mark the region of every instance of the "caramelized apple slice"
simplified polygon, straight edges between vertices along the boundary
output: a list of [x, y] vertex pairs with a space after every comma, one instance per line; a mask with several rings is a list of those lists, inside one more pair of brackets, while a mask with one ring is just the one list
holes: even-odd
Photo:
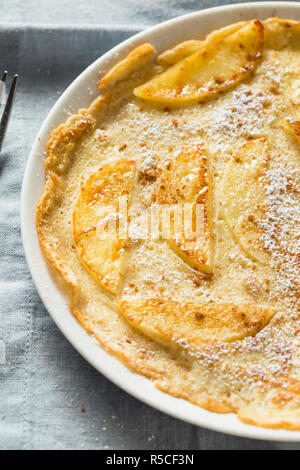
[[[298, 150], [300, 143], [300, 121], [291, 118], [287, 118], [282, 120], [283, 128], [288, 136], [290, 136], [291, 140], [296, 143], [296, 149]], [[297, 150], [296, 152], [291, 152], [289, 156], [290, 156], [290, 162], [294, 167], [297, 174], [299, 177], [300, 166], [300, 162], [299, 153]], [[297, 178], [294, 178], [293, 185], [295, 190], [294, 194], [299, 193], [297, 190], [298, 184]]]
[[268, 19], [263, 22], [264, 26], [264, 30], [265, 44], [266, 48], [270, 49], [281, 50], [287, 47], [290, 47], [294, 49], [298, 49], [300, 44], [300, 22], [298, 21], [282, 19], [274, 17]]
[[289, 118], [287, 119], [283, 119], [283, 126], [285, 131], [290, 135], [295, 138], [298, 143], [300, 143], [300, 121], [292, 119], [293, 118]]
[[190, 302], [182, 302], [164, 299], [148, 298], [150, 299], [136, 299], [124, 300], [119, 303], [123, 314], [130, 324], [146, 335], [167, 343], [174, 343], [191, 348], [197, 348], [206, 343], [212, 343], [217, 341], [228, 342], [242, 339], [248, 336], [252, 336], [259, 332], [270, 320], [276, 311], [268, 307], [247, 305], [237, 305], [226, 303], [206, 304]]
[[117, 292], [119, 286], [126, 257], [126, 250], [127, 236], [126, 231], [120, 231], [120, 225], [124, 222], [123, 218], [128, 216], [120, 211], [120, 200], [124, 205], [130, 202], [130, 197], [134, 182], [135, 168], [135, 161], [119, 161], [112, 163], [108, 163], [104, 165], [88, 179], [81, 189], [73, 214], [73, 238], [79, 259], [89, 272], [103, 288], [114, 294]]
[[206, 47], [206, 44], [210, 41], [219, 41], [230, 34], [236, 31], [242, 27], [246, 25], [246, 22], [239, 22], [220, 29], [209, 34], [205, 40], [188, 40], [181, 43], [172, 48], [165, 51], [158, 56], [156, 61], [158, 65], [167, 66], [171, 66], [183, 59], [200, 50]]
[[266, 139], [260, 139], [249, 142], [239, 149], [237, 153], [229, 164], [226, 172], [223, 185], [224, 217], [227, 224], [234, 237], [246, 255], [254, 261], [264, 264], [268, 264], [269, 255], [264, 248], [262, 239], [263, 231], [262, 224], [265, 218], [267, 206], [266, 197], [266, 172], [268, 168], [269, 156], [268, 145]]
[[197, 52], [204, 47], [205, 43], [204, 41], [196, 40], [187, 40], [177, 45], [173, 48], [165, 51], [158, 56], [156, 61], [158, 65], [161, 65], [167, 67], [171, 66], [189, 56]]
[[233, 33], [218, 40], [207, 41], [205, 48], [180, 61], [161, 74], [155, 77], [146, 83], [134, 89], [134, 93], [137, 97], [155, 102], [170, 104], [188, 103], [198, 101], [214, 96], [218, 92], [227, 90], [237, 84], [253, 70], [262, 53], [264, 40], [263, 24], [258, 20], [253, 20]]
[[129, 53], [127, 57], [123, 60], [119, 62], [103, 76], [100, 82], [99, 87], [101, 92], [116, 85], [120, 81], [124, 80], [139, 69], [148, 65], [151, 64], [155, 53], [156, 52], [154, 48], [151, 44], [146, 43], [139, 46]]
[[170, 236], [168, 239], [170, 246], [183, 260], [194, 268], [206, 273], [212, 273], [212, 252], [211, 219], [211, 202], [206, 152], [202, 144], [197, 144], [184, 148], [178, 156], [173, 158], [165, 169], [159, 182], [158, 188], [154, 196], [155, 203], [166, 204], [174, 208], [172, 214]]

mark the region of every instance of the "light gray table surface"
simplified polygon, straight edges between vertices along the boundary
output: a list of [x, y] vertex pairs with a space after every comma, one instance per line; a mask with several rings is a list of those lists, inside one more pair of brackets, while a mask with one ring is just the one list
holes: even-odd
[[[73, 349], [54, 324], [41, 302], [28, 272], [21, 241], [19, 215], [20, 190], [24, 169], [33, 140], [42, 121], [61, 92], [88, 64], [119, 42], [145, 27], [182, 14], [219, 4], [229, 4], [231, 1], [187, 0], [62, 0], [0, 0], [0, 73], [6, 67], [11, 73], [19, 72], [21, 77], [13, 114], [0, 158], [0, 325], [0, 449], [218, 449], [300, 449], [300, 444], [276, 443], [239, 438], [202, 429], [171, 418], [141, 403], [116, 387], [95, 370]], [[4, 347], [7, 353], [4, 361], [3, 354]]]

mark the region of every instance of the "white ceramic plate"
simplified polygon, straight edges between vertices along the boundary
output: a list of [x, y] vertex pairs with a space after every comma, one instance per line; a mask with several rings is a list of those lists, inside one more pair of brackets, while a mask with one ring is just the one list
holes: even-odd
[[127, 40], [104, 55], [87, 68], [66, 90], [49, 113], [38, 134], [29, 157], [24, 177], [22, 193], [21, 214], [22, 235], [27, 261], [34, 281], [40, 296], [50, 314], [60, 330], [84, 358], [111, 381], [135, 397], [159, 410], [190, 423], [213, 430], [252, 438], [285, 441], [300, 441], [300, 432], [264, 429], [244, 424], [233, 414], [219, 414], [207, 411], [184, 400], [175, 398], [157, 390], [150, 380], [130, 371], [117, 359], [103, 350], [85, 331], [77, 322], [68, 308], [66, 299], [54, 282], [39, 246], [35, 223], [35, 209], [43, 190], [44, 180], [43, 153], [51, 130], [66, 119], [66, 109], [76, 110], [82, 107], [87, 107], [93, 98], [91, 89], [96, 97], [98, 95], [97, 85], [101, 73], [107, 70], [138, 45], [145, 42], [151, 42], [159, 52], [181, 41], [201, 36], [212, 30], [237, 21], [258, 17], [262, 19], [273, 16], [300, 20], [300, 4], [287, 2], [263, 2], [242, 4], [213, 8], [186, 15], [160, 24]]

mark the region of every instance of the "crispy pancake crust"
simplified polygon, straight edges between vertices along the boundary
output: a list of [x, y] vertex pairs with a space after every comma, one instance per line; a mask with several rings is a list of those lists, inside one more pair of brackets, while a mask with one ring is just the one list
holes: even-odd
[[[180, 397], [209, 410], [222, 413], [235, 412], [243, 422], [265, 427], [300, 430], [299, 321], [299, 289], [296, 259], [299, 254], [291, 248], [297, 233], [288, 231], [288, 245], [281, 234], [277, 233], [272, 220], [282, 216], [276, 212], [276, 201], [281, 197], [276, 170], [284, 168], [297, 178], [298, 142], [292, 143], [282, 124], [282, 119], [290, 118], [297, 122], [298, 104], [293, 82], [300, 71], [300, 23], [272, 18], [264, 22], [265, 34], [265, 48], [262, 62], [255, 75], [236, 89], [218, 97], [214, 102], [203, 106], [200, 126], [198, 104], [183, 110], [154, 109], [132, 97], [132, 90], [162, 71], [162, 67], [176, 62], [200, 45], [198, 40], [160, 55], [159, 66], [152, 62], [156, 50], [149, 44], [140, 46], [104, 76], [100, 83], [101, 94], [88, 109], [80, 111], [54, 130], [47, 145], [46, 176], [44, 192], [37, 208], [36, 219], [39, 240], [45, 256], [71, 289], [70, 307], [78, 321], [108, 351], [115, 355], [133, 370], [151, 379], [158, 388], [176, 397]], [[194, 350], [148, 337], [131, 326], [124, 317], [114, 296], [106, 293], [82, 266], [73, 245], [72, 228], [72, 213], [82, 185], [105, 162], [114, 159], [136, 160], [146, 178], [140, 180], [133, 199], [147, 206], [147, 198], [160, 174], [159, 168], [153, 173], [142, 168], [143, 162], [154, 161], [161, 163], [185, 144], [206, 141], [214, 171], [214, 190], [218, 201], [222, 191], [217, 182], [222, 179], [223, 163], [229, 164], [233, 150], [237, 151], [249, 139], [267, 137], [275, 163], [269, 172], [272, 205], [269, 209], [268, 227], [274, 228], [272, 237], [265, 240], [272, 253], [273, 265], [258, 266], [240, 251], [219, 211], [214, 207], [217, 250], [212, 280], [196, 272], [173, 253], [164, 241], [138, 242], [131, 247], [131, 259], [122, 294], [117, 300], [126, 305], [138, 294], [144, 298], [147, 292], [166, 301], [212, 301], [214, 295], [220, 300], [239, 304], [261, 305], [269, 311], [275, 306], [278, 312], [266, 327], [257, 335], [228, 343], [205, 344]], [[284, 182], [284, 196], [294, 208], [297, 193], [294, 181]], [[268, 120], [269, 109], [275, 120]], [[212, 34], [222, 36], [221, 30]], [[279, 68], [283, 78], [276, 75]], [[240, 109], [233, 111], [238, 102]]]

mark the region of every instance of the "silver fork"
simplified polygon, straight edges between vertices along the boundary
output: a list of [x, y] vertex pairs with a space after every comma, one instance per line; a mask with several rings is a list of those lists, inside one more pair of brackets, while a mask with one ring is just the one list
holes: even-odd
[[5, 102], [6, 90], [6, 80], [8, 75], [8, 71], [5, 71], [0, 82], [0, 105], [5, 105], [4, 108], [0, 123], [0, 152], [1, 149], [10, 115], [15, 93], [17, 87], [18, 79], [18, 74], [14, 75], [14, 77], [6, 100]]

